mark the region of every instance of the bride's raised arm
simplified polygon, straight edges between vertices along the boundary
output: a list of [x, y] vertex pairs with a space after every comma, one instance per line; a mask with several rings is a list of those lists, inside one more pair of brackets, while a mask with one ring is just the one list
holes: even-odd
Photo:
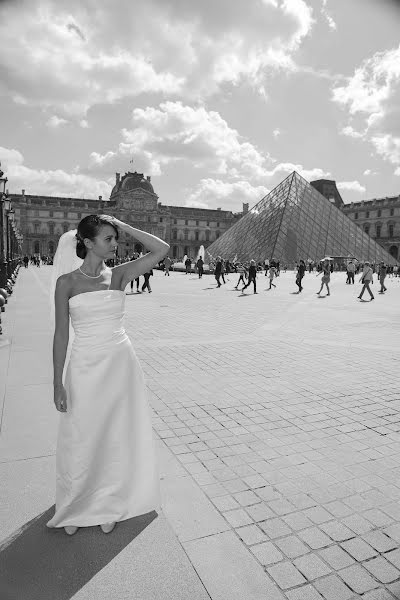
[[109, 215], [100, 215], [104, 218], [106, 218], [121, 231], [125, 232], [133, 237], [150, 251], [145, 255], [135, 260], [113, 267], [113, 277], [116, 276], [122, 287], [132, 280], [151, 270], [161, 260], [166, 256], [170, 248], [169, 244], [157, 237], [151, 234], [135, 228]]

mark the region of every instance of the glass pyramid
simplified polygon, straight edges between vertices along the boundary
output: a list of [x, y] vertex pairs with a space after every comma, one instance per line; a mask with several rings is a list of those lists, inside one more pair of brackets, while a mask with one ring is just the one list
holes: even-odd
[[361, 262], [368, 261], [375, 263], [383, 260], [387, 264], [397, 264], [396, 260], [340, 210], [297, 173], [293, 172], [261, 200], [233, 226], [208, 247], [206, 251], [210, 258], [221, 256], [226, 259], [232, 259], [236, 256], [238, 261], [247, 261], [251, 259], [258, 261], [274, 258], [283, 265], [292, 266], [301, 259], [306, 261], [309, 259], [318, 262], [326, 256], [337, 257], [353, 257]]

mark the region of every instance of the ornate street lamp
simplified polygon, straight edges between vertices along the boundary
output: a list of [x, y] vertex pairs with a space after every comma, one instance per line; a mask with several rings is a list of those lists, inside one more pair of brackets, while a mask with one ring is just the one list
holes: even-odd
[[3, 191], [0, 187], [0, 288], [5, 288], [7, 281], [7, 270], [6, 247], [5, 238], [6, 234], [5, 229], [5, 217], [6, 203], [8, 198], [5, 191], [8, 179], [5, 177], [3, 177], [4, 173], [1, 169], [1, 162], [0, 165], [0, 183], [3, 184]]

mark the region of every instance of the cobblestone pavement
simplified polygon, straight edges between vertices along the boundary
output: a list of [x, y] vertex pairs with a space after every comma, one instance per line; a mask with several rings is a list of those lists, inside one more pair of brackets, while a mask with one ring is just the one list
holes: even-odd
[[333, 274], [331, 297], [317, 298], [320, 280], [307, 274], [302, 295], [295, 294], [293, 273], [283, 274], [277, 281], [277, 289], [269, 292], [264, 276], [258, 277], [258, 294], [241, 294], [233, 289], [237, 278], [231, 274], [225, 286], [218, 290], [213, 279], [175, 273], [168, 279], [158, 272], [152, 281], [153, 293], [127, 296], [127, 325], [149, 382], [156, 431], [248, 549], [289, 600], [344, 600], [361, 597], [367, 600], [400, 598], [400, 367], [399, 317], [400, 279], [389, 280], [387, 294], [379, 295], [376, 281], [374, 302], [357, 301], [360, 285], [346, 286], [344, 274]]
[[[172, 273], [170, 278], [157, 271], [151, 281], [153, 292], [126, 296], [126, 324], [147, 378], [156, 433], [213, 504], [248, 552], [263, 567], [265, 576], [281, 590], [277, 597], [292, 600], [349, 600], [355, 598], [371, 600], [400, 598], [400, 319], [400, 279], [388, 279], [386, 295], [380, 295], [375, 281], [375, 301], [360, 302], [357, 298], [361, 285], [346, 286], [344, 274], [333, 274], [330, 297], [317, 297], [320, 279], [307, 273], [302, 294], [295, 294], [294, 274], [289, 272], [277, 279], [277, 290], [267, 291], [267, 278], [258, 276], [258, 295], [235, 291], [237, 276], [230, 275], [226, 284], [217, 290], [213, 277]], [[44, 280], [51, 275], [42, 270], [40, 277]]]

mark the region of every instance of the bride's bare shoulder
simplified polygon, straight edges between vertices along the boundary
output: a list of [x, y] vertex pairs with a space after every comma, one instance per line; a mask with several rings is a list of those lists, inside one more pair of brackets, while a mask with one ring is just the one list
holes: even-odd
[[57, 287], [62, 289], [67, 293], [74, 289], [74, 285], [75, 285], [78, 278], [77, 271], [72, 271], [74, 272], [67, 273], [59, 276], [57, 280]]

